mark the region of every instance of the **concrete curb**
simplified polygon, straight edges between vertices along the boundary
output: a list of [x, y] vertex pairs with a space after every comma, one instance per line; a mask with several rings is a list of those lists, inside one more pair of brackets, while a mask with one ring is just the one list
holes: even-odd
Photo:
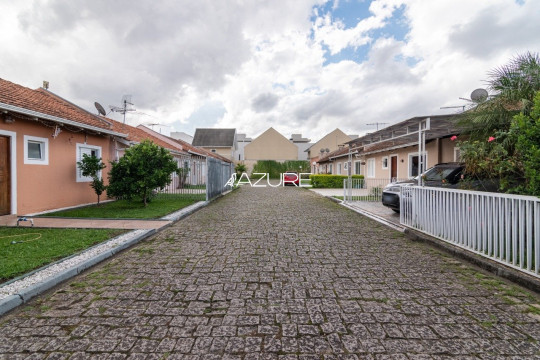
[[537, 293], [540, 293], [540, 279], [534, 277], [525, 273], [507, 266], [503, 264], [481, 256], [472, 252], [431, 236], [415, 231], [405, 227], [401, 228], [381, 218], [366, 211], [361, 211], [349, 206], [342, 201], [326, 195], [326, 198], [358, 213], [373, 219], [393, 229], [404, 233], [410, 240], [425, 243], [449, 254], [456, 258], [463, 260], [495, 275], [505, 279]]
[[[116, 247], [94, 256], [61, 272], [54, 274], [40, 282], [29, 286], [23, 289], [17, 294], [12, 295], [0, 300], [0, 316], [5, 314], [22, 304], [52, 288], [63, 282], [72, 278], [93, 266], [103, 261], [117, 253], [130, 247], [156, 233], [156, 230], [148, 230], [143, 233], [135, 237]], [[31, 273], [34, 274], [38, 271], [46, 269], [54, 264], [50, 264]]]
[[455, 257], [466, 261], [500, 277], [508, 280], [535, 292], [540, 293], [540, 280], [534, 277], [515, 269], [508, 267], [503, 264], [478, 255], [474, 253], [438, 239], [415, 231], [410, 229], [406, 228], [404, 233], [410, 240], [428, 244]]
[[[11, 295], [0, 300], [0, 316], [5, 314], [33, 298], [58, 285], [63, 282], [72, 278], [86, 270], [96, 265], [118, 253], [128, 248], [170, 226], [176, 222], [192, 214], [211, 203], [214, 199], [210, 201], [201, 201], [159, 219], [157, 220], [167, 220], [172, 222], [157, 229], [150, 229], [132, 239], [128, 240], [124, 243], [94, 256], [61, 272], [55, 274], [36, 284], [31, 285], [23, 289], [17, 294]], [[21, 278], [46, 269], [52, 265], [60, 263], [64, 260], [53, 263], [31, 272]], [[63, 260], [71, 259], [74, 256], [71, 256]]]

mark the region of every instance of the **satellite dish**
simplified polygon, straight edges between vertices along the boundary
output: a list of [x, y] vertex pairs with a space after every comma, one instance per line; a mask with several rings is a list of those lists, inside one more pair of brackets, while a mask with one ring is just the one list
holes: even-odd
[[100, 115], [105, 116], [106, 114], [106, 112], [102, 105], [97, 102], [94, 103], [94, 104], [97, 110]]
[[488, 93], [485, 89], [479, 88], [480, 89], [475, 89], [471, 94], [471, 99], [473, 102], [480, 103], [484, 101], [488, 98]]

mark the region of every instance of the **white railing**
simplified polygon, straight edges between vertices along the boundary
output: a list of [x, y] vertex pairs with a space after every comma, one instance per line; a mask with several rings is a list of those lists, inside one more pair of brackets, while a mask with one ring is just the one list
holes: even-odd
[[439, 188], [411, 186], [402, 188], [400, 207], [400, 220], [401, 224], [420, 231], [527, 273], [540, 277], [540, 199], [535, 197]]
[[[344, 179], [343, 184], [344, 202], [356, 201], [379, 202], [382, 200], [382, 192], [385, 186], [389, 184], [390, 180], [386, 178], [384, 179], [376, 179], [372, 178], [356, 179], [352, 178], [349, 183], [349, 179]], [[394, 179], [394, 181], [401, 181], [401, 179]]]

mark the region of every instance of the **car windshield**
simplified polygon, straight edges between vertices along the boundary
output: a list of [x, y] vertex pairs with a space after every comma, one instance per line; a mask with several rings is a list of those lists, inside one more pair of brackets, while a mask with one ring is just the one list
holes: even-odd
[[456, 168], [449, 168], [435, 167], [425, 173], [424, 176], [425, 181], [440, 181], [443, 179], [447, 179], [449, 175], [456, 171]]

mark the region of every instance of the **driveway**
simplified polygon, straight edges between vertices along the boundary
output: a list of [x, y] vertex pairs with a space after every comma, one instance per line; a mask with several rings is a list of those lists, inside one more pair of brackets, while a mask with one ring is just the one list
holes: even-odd
[[142, 243], [0, 320], [0, 355], [7, 359], [126, 359], [319, 359], [437, 359], [442, 358], [477, 359], [511, 358], [540, 358], [540, 307], [536, 296], [476, 270], [423, 244], [411, 242], [399, 233], [307, 190], [298, 188], [251, 188], [243, 187]]

